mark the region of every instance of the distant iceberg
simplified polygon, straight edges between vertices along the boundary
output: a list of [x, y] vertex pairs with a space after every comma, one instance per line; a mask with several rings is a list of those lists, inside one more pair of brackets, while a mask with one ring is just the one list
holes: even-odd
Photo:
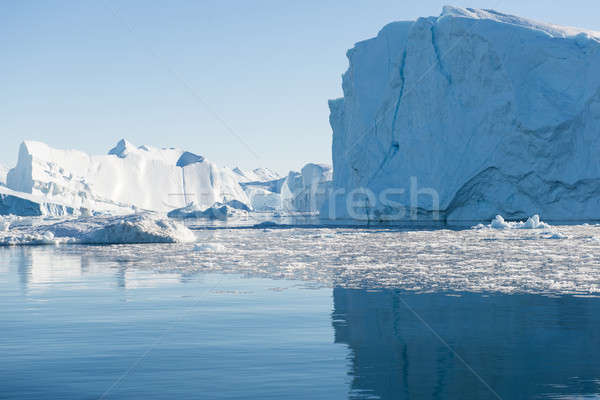
[[149, 146], [136, 146], [123, 138], [105, 155], [92, 156], [78, 150], [57, 150], [41, 142], [26, 141], [20, 146], [17, 166], [6, 173], [6, 187], [0, 182], [0, 215], [43, 216], [88, 215], [124, 215], [147, 211], [165, 213], [174, 218], [196, 218], [225, 219], [251, 212], [316, 212], [323, 201], [332, 179], [331, 166], [320, 164], [308, 164], [299, 172], [291, 172], [284, 178], [266, 167], [249, 170], [221, 168], [200, 155], [175, 148], [156, 148]]
[[[333, 184], [336, 195], [322, 207], [322, 216], [348, 218], [347, 193], [363, 188], [376, 196], [364, 201], [367, 214], [375, 218], [402, 215], [407, 207], [418, 211], [418, 217], [440, 217], [441, 221], [491, 220], [497, 213], [516, 220], [538, 213], [548, 220], [600, 219], [600, 73], [600, 33], [540, 23], [494, 11], [445, 7], [441, 16], [388, 24], [375, 38], [358, 43], [348, 52], [349, 68], [343, 77], [344, 98], [330, 101], [330, 120], [333, 131]], [[387, 190], [393, 193], [386, 202], [380, 201], [379, 195]]]
[[214, 203], [235, 200], [248, 204], [249, 200], [236, 175], [227, 168], [221, 168], [201, 156], [178, 149], [159, 149], [148, 146], [137, 147], [122, 139], [107, 155], [93, 156], [74, 150], [58, 150], [38, 142], [27, 141], [21, 144], [17, 166], [8, 172], [7, 185], [12, 190], [40, 197], [47, 203], [63, 204], [76, 209], [82, 208], [114, 214], [126, 214], [136, 210], [145, 210], [165, 212], [194, 203], [202, 207], [211, 207]]

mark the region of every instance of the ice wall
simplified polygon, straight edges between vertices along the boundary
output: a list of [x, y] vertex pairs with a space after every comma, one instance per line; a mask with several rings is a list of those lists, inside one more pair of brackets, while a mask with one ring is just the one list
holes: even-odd
[[122, 213], [138, 209], [166, 212], [192, 203], [208, 208], [216, 202], [237, 200], [248, 203], [247, 196], [239, 184], [236, 174], [225, 168], [220, 168], [202, 157], [177, 149], [159, 149], [147, 146], [137, 147], [122, 139], [107, 155], [93, 156], [74, 150], [58, 150], [38, 142], [27, 141], [21, 144], [17, 166], [8, 173], [7, 186], [16, 191], [41, 196], [48, 202], [63, 204], [76, 208]]
[[[433, 217], [435, 208], [441, 209], [440, 218], [450, 221], [488, 220], [498, 213], [513, 219], [539, 213], [543, 218], [559, 220], [600, 218], [600, 72], [600, 33], [540, 23], [492, 11], [445, 7], [441, 16], [388, 24], [375, 38], [358, 43], [348, 52], [349, 68], [343, 76], [344, 98], [330, 101], [330, 120], [333, 131], [334, 186], [346, 195], [338, 195], [321, 210], [326, 216], [332, 209], [334, 217], [348, 217], [347, 193], [364, 187], [375, 194], [375, 201], [369, 200], [367, 213], [375, 219], [398, 216], [413, 218], [406, 209], [412, 207], [420, 217]], [[381, 193], [390, 189], [394, 193], [381, 202]], [[425, 188], [434, 190], [439, 201], [439, 208], [434, 197]]]

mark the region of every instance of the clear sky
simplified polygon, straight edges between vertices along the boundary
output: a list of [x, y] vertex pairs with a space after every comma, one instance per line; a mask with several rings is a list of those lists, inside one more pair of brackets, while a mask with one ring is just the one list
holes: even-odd
[[[25, 139], [41, 140], [59, 148], [76, 148], [95, 154], [104, 154], [122, 137], [138, 145], [147, 144], [162, 147], [178, 147], [201, 154], [223, 166], [270, 167], [282, 173], [299, 168], [306, 162], [331, 162], [331, 131], [329, 125], [327, 99], [341, 97], [341, 75], [347, 67], [346, 50], [356, 42], [374, 36], [385, 23], [439, 14], [445, 2], [431, 1], [374, 0], [366, 1], [209, 0], [164, 2], [95, 0], [90, 1], [0, 1], [0, 136], [0, 164], [15, 165], [19, 143]], [[523, 0], [484, 0], [476, 2], [455, 1], [454, 6], [489, 8], [557, 24], [600, 30], [598, 0], [573, 0], [566, 2]]]

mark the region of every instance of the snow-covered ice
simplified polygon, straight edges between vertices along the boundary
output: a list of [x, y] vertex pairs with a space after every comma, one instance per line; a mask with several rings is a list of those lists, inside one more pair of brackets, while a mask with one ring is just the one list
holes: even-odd
[[[548, 220], [600, 219], [600, 162], [596, 154], [600, 144], [600, 33], [541, 23], [492, 11], [446, 7], [440, 16], [388, 24], [374, 38], [358, 43], [348, 52], [349, 68], [343, 77], [344, 98], [330, 101], [330, 120], [333, 132], [334, 187], [348, 192], [363, 187], [377, 194], [387, 189], [405, 189], [393, 199], [403, 207], [412, 205], [410, 187], [412, 177], [420, 188], [433, 189], [439, 197], [439, 208], [447, 221], [488, 220], [499, 214], [512, 218], [522, 218], [538, 213]], [[418, 192], [415, 206], [424, 216], [435, 209], [436, 198], [427, 192]], [[377, 200], [368, 206], [384, 214], [396, 214], [397, 205], [389, 207]], [[347, 217], [344, 196], [336, 196], [335, 217]], [[322, 207], [326, 215], [332, 208]]]
[[512, 221], [514, 222], [507, 221], [500, 215], [498, 215], [493, 219], [489, 225], [485, 226], [482, 224], [477, 225], [475, 228], [480, 229], [487, 227], [487, 228], [498, 229], [549, 229], [552, 227], [546, 223], [541, 221], [539, 215], [536, 214], [525, 221]]
[[257, 168], [253, 170], [245, 170], [237, 167], [233, 169], [233, 172], [239, 176], [241, 182], [265, 182], [277, 180], [281, 178], [279, 174], [272, 170], [268, 168]]
[[64, 204], [74, 208], [82, 207], [96, 211], [104, 211], [116, 214], [127, 214], [139, 209], [166, 212], [193, 202], [202, 207], [210, 207], [216, 202], [223, 202], [236, 199], [248, 204], [248, 199], [238, 180], [238, 176], [227, 168], [220, 168], [203, 157], [174, 148], [159, 149], [148, 146], [137, 147], [122, 139], [107, 155], [93, 156], [74, 150], [58, 150], [38, 142], [27, 141], [21, 144], [17, 166], [8, 173], [7, 186], [12, 190], [45, 197], [46, 202]]
[[[243, 209], [251, 211], [315, 212], [329, 189], [332, 177], [330, 166], [319, 164], [306, 164], [301, 173], [292, 172], [283, 178], [269, 168], [259, 168], [252, 170], [221, 168], [200, 155], [174, 148], [159, 149], [149, 146], [136, 146], [123, 139], [105, 155], [91, 156], [78, 150], [57, 150], [41, 142], [25, 141], [20, 148], [17, 166], [9, 171], [6, 179], [12, 200], [3, 203], [14, 202], [12, 198], [23, 199], [37, 203], [27, 207], [43, 210], [35, 213], [28, 212], [20, 215], [48, 215], [56, 211], [56, 215], [75, 214], [81, 209], [114, 215], [125, 215], [141, 211], [171, 212], [174, 217], [190, 218], [204, 211], [225, 205], [233, 209]], [[11, 206], [11, 211], [5, 206], [0, 209], [0, 214], [20, 213], [21, 208]], [[76, 211], [64, 212], [63, 208]], [[233, 202], [244, 207], [234, 206]]]
[[235, 199], [224, 204], [222, 203], [214, 203], [211, 207], [207, 208], [198, 207], [195, 203], [192, 203], [188, 206], [170, 211], [167, 215], [171, 218], [180, 219], [199, 219], [204, 218], [214, 220], [226, 220], [233, 217], [246, 215], [252, 210], [245, 204]]
[[194, 242], [196, 238], [193, 232], [180, 223], [152, 213], [144, 213], [124, 216], [105, 216], [85, 217], [66, 219], [5, 216], [0, 218], [0, 245], [79, 244], [112, 244], [135, 243], [171, 243]]

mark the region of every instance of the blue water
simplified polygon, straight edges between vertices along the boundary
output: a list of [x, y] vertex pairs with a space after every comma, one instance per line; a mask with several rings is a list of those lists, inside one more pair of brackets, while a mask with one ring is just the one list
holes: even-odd
[[402, 291], [312, 287], [306, 283], [244, 276], [178, 272], [175, 264], [169, 273], [152, 272], [115, 258], [101, 259], [86, 256], [94, 249], [65, 252], [53, 247], [0, 249], [0, 398], [39, 399], [347, 399], [459, 399], [600, 398], [600, 299], [563, 296], [428, 293], [416, 294]]

